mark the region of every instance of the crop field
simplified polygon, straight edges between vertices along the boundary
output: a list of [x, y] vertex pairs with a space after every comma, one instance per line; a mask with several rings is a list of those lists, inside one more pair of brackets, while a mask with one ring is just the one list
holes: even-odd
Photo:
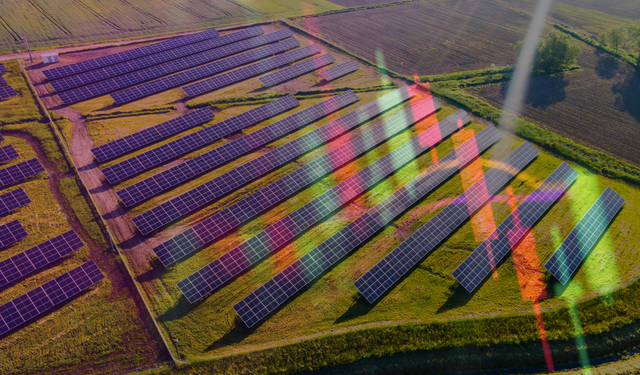
[[[637, 89], [640, 78], [635, 70], [626, 64], [583, 43], [577, 42], [583, 50], [577, 61], [583, 70], [558, 76], [533, 78], [523, 111], [524, 116], [552, 131], [594, 148], [603, 150], [616, 157], [640, 166], [640, 99]], [[467, 90], [485, 99], [494, 106], [501, 107], [507, 90], [503, 83], [472, 88]]]
[[636, 2], [632, 0], [609, 0], [605, 2], [597, 0], [560, 0], [561, 3], [569, 4], [578, 7], [586, 8], [600, 12], [622, 17], [633, 19], [640, 19], [640, 10], [639, 10]]
[[164, 360], [166, 355], [142, 310], [130, 284], [107, 245], [104, 235], [65, 160], [48, 124], [42, 119], [36, 103], [16, 61], [4, 62], [10, 72], [4, 76], [20, 93], [19, 97], [4, 101], [0, 105], [3, 121], [0, 132], [5, 138], [3, 145], [12, 144], [21, 157], [0, 165], [4, 168], [36, 157], [45, 168], [45, 172], [3, 190], [3, 193], [22, 187], [31, 200], [30, 204], [0, 218], [0, 225], [18, 219], [28, 233], [26, 238], [2, 250], [0, 260], [4, 260], [72, 229], [76, 231], [85, 244], [83, 248], [45, 268], [0, 289], [0, 305], [17, 297], [91, 259], [97, 263], [107, 278], [99, 284], [10, 334], [0, 337], [0, 374], [62, 372], [66, 373], [111, 372], [149, 364]]
[[380, 60], [378, 49], [382, 52], [384, 62], [389, 69], [402, 74], [430, 75], [489, 68], [493, 65], [500, 66], [515, 64], [516, 56], [512, 46], [524, 37], [531, 18], [528, 13], [491, 1], [448, 0], [435, 2], [419, 2], [305, 19], [295, 20], [297, 25], [348, 50], [374, 63]]
[[396, 0], [328, 0], [331, 2], [340, 6], [347, 7], [356, 7], [371, 6], [390, 3], [396, 2]]
[[7, 0], [0, 3], [0, 53], [14, 52], [18, 49], [25, 50], [20, 39], [25, 31], [33, 48], [48, 48], [68, 44], [74, 44], [123, 39], [185, 31], [235, 24], [239, 24], [327, 11], [342, 8], [325, 0], [277, 0], [266, 2], [255, 0], [151, 0], [122, 0], [112, 1], [90, 0]]

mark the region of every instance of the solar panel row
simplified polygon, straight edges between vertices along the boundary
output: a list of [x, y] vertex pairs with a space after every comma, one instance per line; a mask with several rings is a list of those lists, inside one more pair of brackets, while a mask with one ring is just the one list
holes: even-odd
[[6, 214], [18, 208], [25, 206], [31, 202], [25, 191], [21, 188], [8, 192], [0, 196], [0, 215]]
[[8, 246], [19, 241], [24, 238], [28, 235], [21, 224], [18, 220], [15, 220], [0, 226], [0, 249]]
[[260, 27], [256, 26], [234, 33], [213, 39], [206, 40], [181, 47], [146, 56], [101, 68], [62, 78], [55, 80], [49, 82], [56, 91], [63, 91], [121, 75], [127, 73], [181, 58], [191, 55], [223, 46], [235, 42], [263, 34], [264, 30]]
[[359, 69], [359, 65], [353, 60], [348, 61], [340, 64], [330, 68], [322, 71], [320, 74], [326, 81], [331, 81], [335, 79], [343, 76], [347, 74], [355, 71]]
[[330, 64], [336, 60], [331, 54], [324, 54], [283, 69], [260, 78], [260, 81], [267, 87], [272, 87], [284, 82], [300, 76]]
[[611, 222], [626, 201], [613, 190], [609, 186], [605, 190], [583, 217], [545, 264], [545, 268], [559, 281], [563, 284], [567, 283], [583, 261], [595, 246]]
[[207, 294], [213, 291], [281, 246], [290, 241], [319, 222], [325, 217], [414, 159], [423, 152], [434, 146], [458, 129], [458, 118], [465, 124], [473, 119], [465, 112], [461, 110], [428, 129], [362, 170], [311, 201], [284, 218], [273, 224], [250, 239], [179, 282], [178, 286], [189, 302], [194, 303]]
[[[166, 70], [161, 74], [146, 78], [144, 80], [155, 78], [171, 73], [205, 64], [201, 66], [166, 77], [115, 92], [111, 94], [112, 99], [118, 104], [126, 103], [216, 74], [249, 63], [260, 60], [266, 57], [297, 47], [300, 43], [294, 38], [288, 39], [294, 34], [289, 30], [280, 30], [280, 31], [242, 41], [199, 54], [194, 55], [168, 63], [171, 71]], [[253, 50], [253, 48], [279, 41], [283, 40], [278, 43]], [[220, 61], [209, 63], [210, 61], [233, 55]], [[128, 81], [127, 86], [143, 81], [133, 82]], [[157, 66], [149, 69], [158, 69]]]
[[482, 242], [471, 255], [470, 255], [453, 271], [452, 275], [468, 292], [472, 292], [492, 271], [497, 265], [531, 229], [535, 224], [564, 193], [579, 175], [568, 164], [562, 163], [542, 184], [519, 205], [517, 209], [499, 225], [497, 229]]
[[3, 142], [4, 140], [4, 138], [1, 134], [0, 136], [0, 142]]
[[[274, 170], [305, 153], [373, 118], [398, 104], [415, 95], [414, 91], [405, 86], [388, 94], [337, 119], [282, 146], [246, 163], [240, 167], [217, 177], [191, 191], [191, 195], [207, 197], [212, 201], [246, 183]], [[244, 178], [242, 179], [234, 178], [239, 172]]]
[[17, 159], [19, 156], [17, 152], [12, 145], [8, 145], [0, 147], [0, 163], [3, 163], [12, 160]]
[[342, 166], [361, 155], [371, 148], [384, 142], [390, 137], [409, 127], [414, 123], [435, 112], [440, 104], [431, 98], [413, 105], [410, 109], [386, 121], [381, 125], [357, 137], [325, 155], [241, 200], [209, 217], [187, 230], [153, 249], [163, 265], [170, 264], [187, 255], [201, 248], [225, 233], [262, 212], [294, 195], [294, 194], [333, 170]]
[[33, 318], [49, 310], [101, 281], [104, 277], [94, 261], [90, 260], [82, 265], [40, 286], [1, 306], [0, 307], [0, 336], [1, 336], [24, 324]]
[[494, 127], [489, 127], [440, 160], [382, 201], [295, 262], [235, 305], [234, 309], [249, 328], [265, 317], [319, 275], [356, 248], [402, 213], [429, 193], [488, 148], [502, 136]]
[[37, 159], [34, 158], [29, 160], [0, 170], [0, 188], [3, 188], [14, 183], [38, 174], [44, 171], [44, 169]]
[[4, 65], [0, 63], [0, 75], [4, 74], [8, 72], [8, 70]]
[[102, 170], [109, 182], [113, 184], [164, 163], [169, 160], [186, 154], [234, 132], [258, 123], [278, 114], [298, 106], [299, 102], [291, 94], [248, 111], [166, 144], [148, 151]]
[[83, 243], [76, 233], [72, 230], [7, 259], [0, 263], [0, 288], [5, 286], [33, 272], [46, 266], [83, 247]]
[[321, 48], [314, 44], [288, 52], [284, 54], [267, 59], [251, 65], [192, 84], [183, 87], [184, 92], [190, 97], [196, 96], [239, 82], [293, 62], [297, 61], [321, 52]]
[[526, 141], [511, 154], [497, 167], [489, 171], [485, 176], [475, 183], [460, 196], [455, 199], [434, 217], [421, 227], [362, 276], [354, 284], [367, 300], [372, 303], [391, 287], [405, 274], [469, 218], [520, 171], [538, 155], [539, 151]]
[[3, 78], [5, 77], [0, 76], [0, 87], [3, 87], [8, 85], [7, 81]]
[[110, 159], [115, 158], [163, 139], [179, 133], [185, 130], [204, 123], [211, 120], [215, 117], [214, 113], [208, 108], [202, 108], [132, 134], [100, 146], [91, 150], [97, 160], [101, 163]]
[[48, 81], [71, 75], [119, 63], [170, 49], [197, 42], [206, 39], [218, 37], [219, 33], [214, 29], [210, 29], [198, 33], [174, 38], [164, 41], [125, 51], [96, 58], [76, 63], [45, 70], [43, 72]]
[[[185, 180], [212, 169], [237, 157], [317, 120], [341, 108], [351, 104], [359, 99], [353, 92], [349, 91], [333, 97], [241, 138], [237, 139], [146, 180], [147, 182], [146, 188], [153, 194], [178, 184]], [[210, 202], [210, 197], [215, 191], [203, 191], [194, 189], [138, 216], [133, 218], [133, 222], [144, 235], [169, 223], [176, 218], [186, 214]], [[243, 180], [248, 177], [240, 174], [235, 171], [230, 178]], [[165, 179], [171, 181], [163, 183]], [[184, 164], [185, 168], [181, 168]]]
[[0, 100], [8, 99], [8, 98], [12, 97], [17, 96], [17, 92], [10, 86], [3, 86], [5, 87], [0, 87]]
[[[282, 30], [278, 32], [240, 41], [235, 43], [225, 45], [217, 48], [129, 73], [59, 93], [58, 96], [65, 104], [69, 104], [99, 96], [118, 90], [111, 97], [120, 105], [123, 97], [128, 97], [127, 93], [132, 91], [140, 95], [146, 96], [156, 92], [155, 90], [163, 91], [169, 88], [182, 84], [184, 79], [188, 78], [188, 82], [230, 69], [242, 64], [260, 59], [274, 53], [273, 48], [279, 52], [298, 46], [293, 41], [283, 44], [278, 44], [278, 48], [270, 46], [231, 57], [228, 56], [282, 39], [290, 37], [292, 33], [288, 30]], [[152, 81], [145, 85], [140, 85], [123, 92], [121, 89], [197, 66], [203, 64], [207, 65], [159, 80]], [[224, 57], [229, 57], [214, 63], [210, 62]], [[282, 49], [286, 44], [289, 48]]]

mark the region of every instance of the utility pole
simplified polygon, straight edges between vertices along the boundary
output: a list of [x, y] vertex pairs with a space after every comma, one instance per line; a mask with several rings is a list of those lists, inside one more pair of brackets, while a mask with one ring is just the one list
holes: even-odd
[[179, 343], [179, 339], [172, 339], [175, 343], [176, 347], [179, 360], [181, 360], [181, 355], [180, 355], [178, 343]]
[[31, 52], [26, 36], [26, 35], [23, 31], [23, 35], [22, 39], [25, 43], [29, 53], [31, 63], [33, 63], [32, 53]]

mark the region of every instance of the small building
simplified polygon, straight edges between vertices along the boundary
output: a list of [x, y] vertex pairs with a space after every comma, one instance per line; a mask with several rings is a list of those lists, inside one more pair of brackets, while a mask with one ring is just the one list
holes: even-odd
[[47, 53], [41, 53], [41, 56], [45, 64], [55, 63], [59, 62], [59, 57], [57, 52], [51, 52]]

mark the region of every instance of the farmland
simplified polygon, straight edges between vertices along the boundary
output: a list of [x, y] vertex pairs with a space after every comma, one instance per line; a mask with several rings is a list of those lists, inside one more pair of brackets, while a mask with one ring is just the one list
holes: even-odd
[[640, 19], [640, 12], [635, 1], [631, 0], [609, 0], [605, 2], [597, 0], [560, 0], [561, 3], [569, 4], [575, 6], [589, 9], [621, 17], [633, 19]]
[[208, 0], [204, 1], [190, 0], [125, 0], [111, 1], [89, 0], [7, 0], [0, 3], [0, 53], [13, 52], [19, 49], [25, 49], [20, 39], [23, 31], [27, 34], [32, 48], [48, 48], [71, 44], [86, 44], [100, 41], [117, 40], [200, 29], [227, 25], [247, 23], [340, 9], [340, 7], [324, 0], [276, 0], [267, 2], [252, 0]]

